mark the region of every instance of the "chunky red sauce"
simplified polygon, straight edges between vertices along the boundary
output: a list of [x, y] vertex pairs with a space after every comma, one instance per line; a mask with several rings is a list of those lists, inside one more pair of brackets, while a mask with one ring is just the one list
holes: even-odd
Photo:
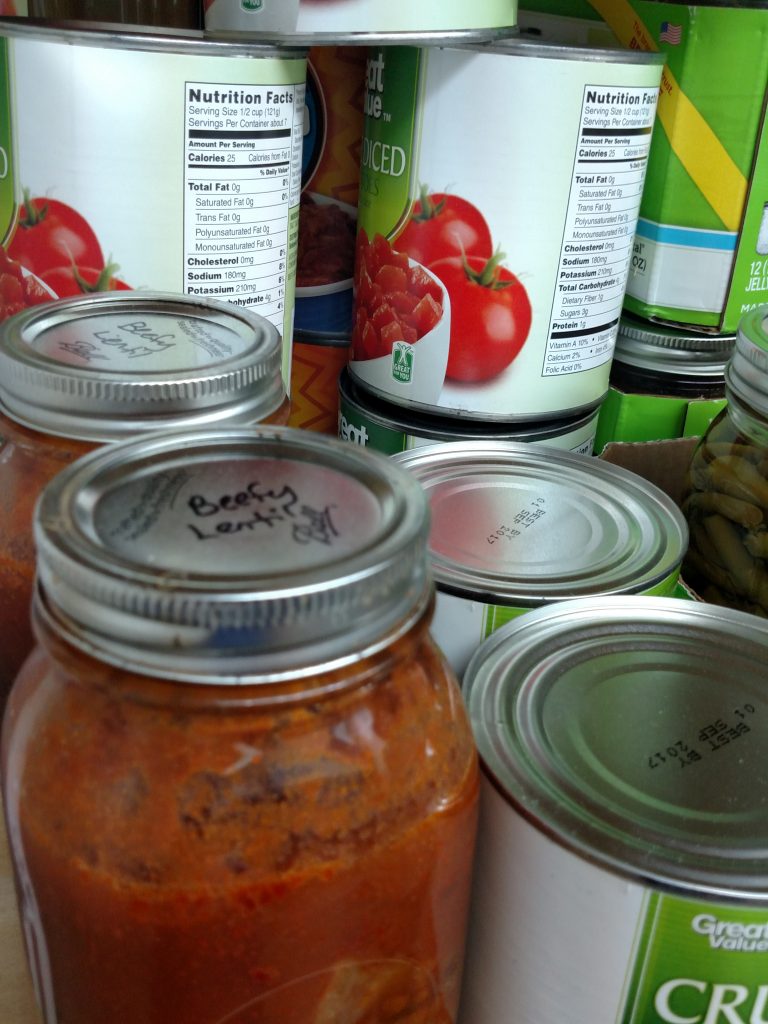
[[[476, 815], [477, 773], [474, 747], [458, 690], [422, 625], [393, 648], [338, 674], [311, 681], [318, 694], [300, 705], [249, 706], [255, 697], [286, 695], [286, 689], [214, 688], [153, 682], [99, 664], [47, 638], [60, 669], [41, 654], [29, 661], [10, 699], [4, 734], [5, 799], [14, 853], [32, 880], [59, 1024], [451, 1024], [457, 1010]], [[322, 685], [344, 678], [350, 686], [337, 694], [322, 696]]]

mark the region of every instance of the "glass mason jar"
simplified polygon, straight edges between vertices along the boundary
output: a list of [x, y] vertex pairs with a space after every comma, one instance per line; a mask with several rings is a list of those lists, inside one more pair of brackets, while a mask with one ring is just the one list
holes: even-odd
[[745, 315], [739, 325], [735, 348], [725, 372], [727, 407], [716, 417], [696, 447], [687, 476], [683, 504], [690, 530], [690, 543], [683, 569], [684, 578], [704, 600], [768, 617], [768, 307], [762, 306]]
[[456, 680], [428, 632], [434, 594], [426, 556], [428, 509], [419, 484], [385, 457], [324, 436], [287, 428], [246, 427], [163, 434], [104, 447], [64, 469], [43, 492], [36, 515], [39, 579], [33, 605], [39, 646], [23, 667], [7, 703], [2, 740], [3, 798], [30, 965], [46, 1023], [225, 1024], [448, 1024], [456, 1019], [477, 812], [478, 772], [474, 744]]
[[207, 299], [147, 292], [103, 292], [30, 308], [0, 324], [0, 629], [5, 639], [0, 669], [0, 708], [20, 666], [33, 644], [29, 615], [35, 559], [32, 538], [32, 510], [43, 485], [68, 462], [103, 443], [152, 431], [217, 423], [287, 422], [289, 406], [281, 375], [281, 342], [278, 330], [268, 321], [236, 306]]

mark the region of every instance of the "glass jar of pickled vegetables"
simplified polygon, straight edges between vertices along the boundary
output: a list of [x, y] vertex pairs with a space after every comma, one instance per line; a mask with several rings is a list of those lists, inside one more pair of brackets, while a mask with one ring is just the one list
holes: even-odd
[[739, 325], [735, 348], [725, 370], [727, 407], [717, 416], [696, 447], [687, 476], [683, 508], [690, 526], [690, 543], [683, 570], [687, 582], [707, 601], [741, 609], [768, 618], [768, 306], [761, 306], [745, 315]]
[[33, 506], [44, 484], [68, 462], [98, 445], [153, 430], [217, 423], [287, 422], [289, 406], [281, 376], [281, 340], [272, 323], [239, 307], [207, 299], [147, 292], [119, 291], [88, 295], [29, 308], [0, 324], [0, 627], [4, 640], [0, 671], [0, 706], [32, 642], [29, 614], [34, 566], [31, 526]]
[[418, 482], [382, 455], [295, 428], [225, 427], [149, 437], [103, 447], [68, 466], [45, 488], [36, 513], [38, 580], [33, 609], [39, 646], [20, 671], [6, 707], [2, 745], [3, 796], [28, 956], [46, 1022], [155, 1024], [448, 1024], [456, 1019], [477, 811], [478, 773], [474, 743], [455, 679], [427, 631], [434, 593], [426, 555], [429, 510]]

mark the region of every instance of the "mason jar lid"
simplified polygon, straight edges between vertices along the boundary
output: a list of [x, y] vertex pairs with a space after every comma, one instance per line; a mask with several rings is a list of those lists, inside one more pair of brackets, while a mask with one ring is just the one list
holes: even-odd
[[726, 368], [725, 375], [726, 384], [741, 399], [759, 412], [768, 415], [768, 305], [763, 305], [745, 314], [740, 320], [733, 354]]
[[138, 291], [106, 291], [31, 307], [0, 323], [0, 407], [10, 418], [36, 431], [93, 441], [109, 441], [146, 431], [227, 421], [247, 423], [261, 420], [277, 409], [286, 396], [281, 374], [281, 341], [279, 331], [267, 320], [241, 307], [205, 297]]
[[586, 859], [644, 885], [648, 880], [690, 894], [768, 901], [768, 776], [765, 753], [768, 742], [768, 630], [758, 617], [722, 607], [670, 598], [616, 596], [568, 601], [524, 614], [497, 631], [479, 646], [464, 675], [463, 690], [485, 772], [512, 807], [559, 844]]
[[734, 334], [708, 335], [691, 331], [687, 331], [667, 325], [644, 321], [626, 314], [620, 320], [614, 353], [614, 361], [663, 375], [685, 376], [704, 380], [715, 379], [722, 380], [726, 363], [734, 348], [736, 338]]
[[101, 660], [142, 674], [196, 683], [255, 683], [295, 678], [348, 663], [389, 644], [423, 614], [433, 595], [426, 554], [429, 509], [418, 482], [382, 455], [324, 436], [289, 428], [223, 427], [193, 431], [163, 432], [102, 447], [66, 467], [43, 491], [34, 517], [38, 565], [37, 613], [71, 644]]
[[470, 599], [518, 607], [529, 607], [564, 598], [596, 594], [644, 592], [676, 575], [687, 546], [687, 526], [681, 511], [665, 493], [635, 473], [589, 456], [523, 442], [455, 442], [426, 446], [391, 456], [394, 461], [408, 469], [425, 489], [431, 508], [430, 556], [437, 589]]

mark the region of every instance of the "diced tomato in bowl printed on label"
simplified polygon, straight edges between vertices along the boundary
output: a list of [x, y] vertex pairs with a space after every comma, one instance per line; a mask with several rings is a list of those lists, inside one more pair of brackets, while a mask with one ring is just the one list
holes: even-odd
[[447, 290], [436, 276], [403, 253], [397, 252], [382, 235], [376, 235], [370, 243], [362, 229], [358, 236], [355, 272], [355, 306], [350, 353], [350, 372], [369, 386], [390, 397], [429, 407], [436, 402], [444, 382], [449, 347], [451, 307]]
[[0, 320], [4, 320], [29, 307], [51, 301], [56, 298], [55, 294], [33, 274], [25, 269], [16, 261], [10, 258], [5, 250], [0, 246]]
[[439, 282], [405, 254], [394, 250], [383, 236], [377, 234], [370, 243], [362, 230], [358, 234], [355, 274], [355, 310], [351, 344], [352, 358], [357, 360], [377, 358], [391, 354], [395, 342], [403, 341], [413, 346], [439, 323], [444, 313], [444, 291]]

